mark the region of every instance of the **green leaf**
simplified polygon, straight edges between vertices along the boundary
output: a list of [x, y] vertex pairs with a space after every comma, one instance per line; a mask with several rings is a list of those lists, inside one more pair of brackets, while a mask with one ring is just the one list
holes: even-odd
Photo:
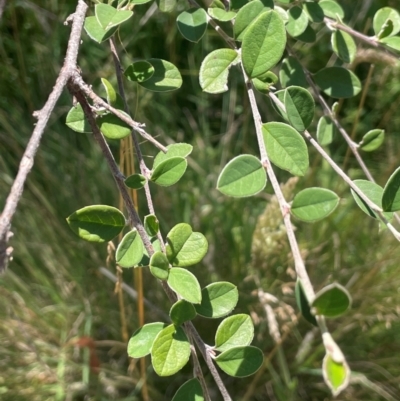
[[281, 7], [277, 6], [275, 6], [274, 9], [280, 16], [285, 24], [288, 22], [289, 18], [287, 11]]
[[338, 15], [339, 19], [343, 19], [345, 15], [343, 10], [341, 6], [335, 1], [331, 0], [323, 0], [318, 3], [321, 8], [322, 8], [324, 13], [326, 17], [331, 18], [336, 20]]
[[130, 18], [133, 14], [133, 12], [129, 10], [118, 10], [110, 5], [101, 3], [95, 5], [95, 14], [98, 21], [101, 27], [106, 31], [121, 24]]
[[332, 143], [333, 137], [335, 135], [336, 131], [336, 127], [330, 118], [326, 116], [322, 116], [324, 117], [321, 117], [318, 123], [317, 130], [317, 139], [320, 145], [325, 146], [326, 146]]
[[192, 8], [179, 14], [177, 21], [177, 25], [180, 32], [183, 37], [188, 40], [195, 43], [199, 42], [204, 35], [206, 31], [208, 22], [207, 19], [207, 14], [205, 10], [201, 8]]
[[157, 322], [147, 324], [135, 331], [128, 343], [128, 355], [133, 358], [140, 358], [150, 354], [153, 343], [156, 337], [167, 325], [165, 323]]
[[311, 306], [315, 312], [313, 312], [317, 315], [322, 315], [326, 317], [335, 317], [339, 316], [343, 314], [350, 308], [351, 304], [351, 298], [349, 293], [344, 287], [337, 283], [333, 283], [325, 287], [316, 294]]
[[238, 347], [231, 348], [219, 355], [214, 359], [218, 366], [226, 373], [231, 376], [238, 377], [245, 377], [254, 374], [261, 366], [263, 362], [263, 353], [259, 348], [251, 346], [240, 346]]
[[[109, 113], [104, 115], [97, 118], [96, 122], [100, 130], [104, 136], [110, 139], [121, 139], [126, 137], [130, 135], [132, 131], [132, 128], [116, 116], [115, 114]], [[127, 116], [129, 116], [121, 110], [118, 110]]]
[[324, 379], [326, 383], [332, 391], [333, 396], [336, 396], [343, 390], [348, 386], [350, 375], [350, 370], [346, 362], [347, 361], [336, 362], [328, 352], [323, 361], [323, 373]]
[[225, 8], [224, 4], [219, 0], [213, 0], [213, 1], [207, 11], [211, 18], [224, 22], [231, 21], [236, 16], [236, 12], [232, 11], [226, 11]]
[[236, 197], [245, 197], [255, 195], [264, 189], [267, 181], [265, 170], [259, 159], [251, 155], [240, 155], [229, 162], [222, 171], [218, 179], [217, 185], [217, 189], [225, 195]]
[[133, 63], [127, 67], [127, 68], [124, 72], [125, 77], [130, 81], [135, 82], [139, 82], [141, 83], [147, 81], [153, 77], [155, 70], [152, 64], [145, 60], [141, 60]]
[[176, 326], [181, 326], [184, 322], [189, 321], [195, 318], [197, 314], [195, 309], [193, 305], [185, 300], [179, 300], [172, 306], [169, 313], [172, 321]]
[[115, 237], [121, 232], [125, 225], [125, 217], [117, 208], [105, 205], [91, 205], [78, 210], [69, 216], [67, 219], [68, 224], [72, 231], [80, 237], [91, 242], [103, 242], [112, 240]]
[[161, 280], [167, 280], [169, 276], [169, 272], [170, 270], [169, 266], [169, 262], [167, 258], [163, 252], [157, 251], [152, 256], [149, 263], [150, 271], [152, 275]]
[[374, 151], [375, 150], [381, 146], [384, 140], [385, 136], [385, 131], [381, 129], [375, 129], [368, 132], [364, 135], [362, 140], [359, 145], [361, 150], [368, 152]]
[[377, 35], [376, 35], [379, 40], [381, 40], [387, 37], [391, 37], [390, 36], [393, 31], [394, 25], [392, 20], [388, 19], [387, 19], [381, 28], [381, 29]]
[[281, 168], [288, 171], [293, 175], [302, 176], [306, 173], [309, 165], [309, 162], [307, 146], [302, 136], [293, 128], [286, 124], [278, 122], [271, 122], [262, 125], [263, 134], [264, 140], [268, 155], [272, 163]]
[[252, 79], [252, 82], [256, 90], [265, 95], [268, 95], [272, 87], [273, 90], [275, 84], [278, 82], [278, 78], [273, 72], [269, 71], [267, 73], [262, 76], [261, 75], [262, 79], [260, 78], [261, 77]]
[[[382, 197], [384, 191], [382, 187], [375, 183], [371, 182], [367, 180], [353, 180], [354, 184], [374, 203], [379, 207], [382, 207]], [[351, 191], [353, 197], [357, 204], [361, 209], [365, 213], [371, 217], [378, 219], [379, 217], [375, 212], [371, 210], [359, 196], [352, 190]], [[387, 220], [392, 220], [393, 214], [388, 212], [383, 214]]]
[[308, 17], [304, 10], [298, 6], [294, 6], [289, 9], [288, 13], [289, 19], [286, 25], [286, 30], [291, 37], [296, 37], [302, 34], [306, 29], [308, 25]]
[[137, 266], [142, 259], [144, 252], [144, 246], [141, 238], [136, 229], [134, 228], [124, 236], [117, 248], [116, 253], [116, 261], [121, 267], [128, 268], [132, 267]]
[[193, 149], [193, 146], [185, 143], [176, 143], [167, 146], [167, 152], [165, 153], [161, 151], [157, 154], [154, 160], [153, 165], [153, 169], [154, 169], [162, 162], [168, 159], [175, 157], [181, 157], [185, 158], [190, 155]]
[[172, 401], [204, 401], [205, 399], [203, 395], [203, 391], [201, 386], [199, 382], [196, 378], [194, 378], [184, 383], [184, 384], [178, 389], [173, 398]]
[[400, 51], [400, 37], [398, 36], [394, 36], [396, 37], [390, 37], [384, 38], [381, 42], [385, 44], [387, 46], [395, 50]]
[[152, 172], [150, 180], [155, 183], [161, 186], [170, 186], [178, 182], [184, 174], [186, 170], [187, 166], [187, 161], [182, 157], [173, 157], [168, 159], [161, 162]]
[[346, 63], [351, 63], [354, 61], [357, 50], [357, 47], [355, 42], [351, 35], [347, 33], [340, 30], [337, 30], [333, 32], [331, 39], [332, 48], [337, 56]]
[[193, 265], [201, 261], [207, 252], [208, 248], [208, 243], [204, 235], [198, 232], [193, 232], [189, 224], [181, 223], [173, 227], [167, 236], [167, 242], [166, 251], [168, 259], [173, 266], [185, 267]]
[[123, 109], [124, 107], [124, 103], [122, 99], [118, 93], [115, 90], [109, 81], [101, 77], [101, 81], [104, 88], [106, 92], [106, 95], [108, 104], [118, 109]]
[[151, 237], [153, 237], [157, 235], [159, 231], [159, 222], [156, 216], [152, 214], [145, 216], [144, 221], [144, 226], [147, 234]]
[[308, 322], [317, 327], [318, 327], [318, 324], [314, 315], [312, 314], [311, 309], [300, 280], [299, 279], [296, 281], [295, 292], [295, 296], [297, 305], [302, 315]]
[[238, 294], [237, 287], [231, 283], [227, 282], [215, 282], [202, 289], [202, 300], [200, 305], [194, 305], [198, 314], [204, 317], [211, 318], [219, 318], [225, 316], [231, 312], [237, 304], [238, 298]]
[[125, 179], [124, 181], [126, 186], [135, 190], [143, 188], [146, 183], [147, 180], [146, 179], [142, 174], [133, 174]]
[[279, 14], [274, 10], [264, 12], [253, 22], [244, 35], [242, 45], [242, 60], [243, 66], [247, 74], [251, 78], [256, 78], [268, 71], [278, 63], [282, 56], [286, 45], [286, 36], [284, 23]]
[[92, 131], [90, 125], [86, 119], [81, 105], [78, 102], [76, 106], [71, 108], [67, 115], [66, 120], [66, 125], [73, 130], [80, 133], [92, 133]]
[[228, 86], [227, 86], [229, 70], [231, 66], [239, 62], [239, 55], [234, 49], [218, 49], [207, 55], [203, 61], [200, 68], [199, 80], [202, 90], [208, 93], [216, 94], [224, 92], [228, 90]]
[[315, 107], [314, 99], [310, 93], [305, 89], [301, 87], [297, 86], [291, 86], [286, 89], [284, 98], [284, 102], [288, 119], [290, 124], [298, 131], [303, 132], [310, 126], [314, 117]]
[[273, 6], [266, 6], [262, 1], [258, 0], [253, 0], [248, 3], [241, 8], [237, 14], [235, 19], [235, 23], [233, 27], [235, 39], [238, 41], [242, 41], [245, 33], [260, 14], [273, 8]]
[[161, 12], [168, 13], [172, 12], [175, 8], [177, 3], [177, 0], [156, 0], [156, 2]]
[[307, 1], [302, 4], [303, 8], [307, 15], [309, 20], [314, 23], [319, 23], [323, 22], [324, 16], [324, 12], [320, 5], [314, 1]]
[[116, 31], [118, 27], [115, 27], [108, 30], [106, 30], [101, 26], [96, 17], [97, 16], [91, 16], [85, 18], [84, 28], [89, 37], [99, 43], [101, 43], [104, 41], [109, 39]]
[[302, 67], [300, 63], [295, 58], [290, 56], [284, 59], [282, 63], [281, 68], [279, 72], [279, 76], [282, 87], [286, 87], [294, 85], [305, 88], [309, 87]]
[[169, 272], [168, 281], [168, 285], [179, 295], [184, 299], [191, 303], [200, 304], [201, 300], [201, 288], [199, 283], [196, 277], [192, 273], [185, 269], [176, 267], [173, 267]]
[[152, 364], [155, 372], [160, 376], [170, 376], [177, 372], [185, 366], [189, 359], [190, 355], [190, 344], [182, 328], [171, 325], [165, 328], [158, 334], [153, 343], [151, 351]]
[[239, 314], [228, 317], [221, 322], [216, 332], [215, 339], [215, 349], [221, 352], [237, 346], [246, 346], [250, 344], [254, 336], [254, 326], [251, 317], [245, 314]]
[[314, 76], [316, 84], [328, 95], [335, 98], [349, 98], [357, 95], [361, 90], [361, 84], [357, 76], [351, 71], [341, 67], [327, 67], [317, 72]]
[[178, 69], [171, 63], [167, 61], [159, 59], [152, 58], [147, 60], [154, 68], [154, 72], [152, 76], [148, 79], [138, 83], [144, 88], [156, 92], [163, 92], [172, 91], [180, 88], [182, 84], [182, 78], [180, 73]]
[[382, 198], [382, 207], [385, 212], [394, 212], [400, 210], [400, 168], [397, 168], [395, 172], [391, 175], [384, 188]]
[[392, 21], [393, 25], [392, 32], [391, 30], [390, 36], [393, 36], [400, 32], [400, 15], [397, 10], [390, 7], [383, 7], [376, 12], [374, 16], [373, 23], [373, 27], [376, 35], [378, 35], [385, 24], [388, 20]]
[[339, 197], [332, 191], [322, 188], [308, 188], [301, 191], [294, 197], [291, 209], [291, 213], [298, 218], [307, 222], [314, 222], [325, 218], [335, 210], [339, 203]]

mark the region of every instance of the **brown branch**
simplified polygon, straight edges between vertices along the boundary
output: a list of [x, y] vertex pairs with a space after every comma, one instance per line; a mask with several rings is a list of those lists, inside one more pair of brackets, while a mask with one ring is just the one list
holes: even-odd
[[3, 211], [0, 217], [0, 273], [5, 270], [11, 257], [12, 248], [8, 247], [8, 240], [10, 237], [10, 229], [12, 220], [23, 192], [24, 184], [34, 164], [34, 159], [44, 131], [46, 127], [52, 112], [61, 94], [69, 79], [76, 69], [76, 64], [81, 37], [81, 32], [83, 27], [86, 11], [88, 7], [82, 0], [78, 0], [78, 4], [75, 13], [68, 19], [73, 21], [67, 50], [65, 60], [57, 79], [54, 87], [47, 101], [42, 109], [33, 114], [38, 119], [20, 163], [18, 172], [6, 201]]

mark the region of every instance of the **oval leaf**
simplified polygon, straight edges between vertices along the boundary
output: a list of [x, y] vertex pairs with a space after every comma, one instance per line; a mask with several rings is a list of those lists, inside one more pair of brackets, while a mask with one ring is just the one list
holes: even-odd
[[143, 357], [150, 354], [153, 343], [156, 337], [167, 325], [164, 323], [158, 322], [147, 324], [135, 331], [128, 343], [128, 355], [133, 358], [138, 358]]
[[323, 219], [335, 210], [339, 202], [339, 197], [332, 191], [322, 188], [308, 188], [301, 191], [294, 197], [291, 209], [291, 213], [298, 218], [307, 222], [314, 222]]
[[157, 336], [153, 343], [151, 351], [152, 364], [155, 372], [160, 376], [169, 376], [179, 371], [188, 362], [190, 355], [190, 344], [182, 328], [171, 325], [162, 330]]
[[181, 325], [182, 324], [187, 321], [191, 320], [195, 318], [197, 314], [195, 309], [193, 305], [185, 300], [181, 300], [177, 302], [171, 307], [169, 314], [173, 323], [177, 326]]
[[157, 251], [151, 257], [149, 266], [150, 268], [150, 272], [157, 278], [161, 280], [167, 280], [168, 278], [170, 269], [168, 260], [164, 253]]
[[324, 16], [324, 12], [320, 5], [319, 4], [315, 2], [311, 2], [307, 1], [302, 4], [303, 8], [307, 15], [310, 21], [311, 22], [318, 23], [323, 22]]
[[303, 132], [308, 128], [312, 121], [314, 116], [315, 106], [314, 100], [311, 94], [305, 89], [301, 87], [297, 86], [291, 86], [286, 89], [284, 97], [284, 102], [288, 119], [291, 125], [298, 131]]
[[340, 362], [335, 361], [329, 353], [327, 353], [324, 358], [322, 368], [324, 380], [331, 390], [334, 397], [336, 396], [343, 390], [348, 386], [350, 375], [350, 370], [345, 360]]
[[400, 32], [400, 15], [398, 11], [390, 7], [383, 7], [376, 12], [374, 16], [373, 23], [373, 27], [376, 35], [379, 35], [384, 26], [389, 19], [392, 23], [392, 28], [389, 36], [393, 36]]
[[340, 30], [337, 30], [333, 32], [331, 39], [332, 48], [337, 56], [346, 63], [351, 63], [354, 61], [357, 50], [357, 47], [355, 42], [351, 35], [347, 33]]
[[177, 89], [181, 87], [182, 83], [182, 78], [180, 73], [178, 69], [171, 63], [167, 61], [159, 59], [152, 58], [147, 60], [154, 68], [154, 72], [152, 76], [148, 79], [144, 81], [138, 83], [144, 88], [152, 91], [159, 92], [163, 92], [172, 91]]
[[104, 41], [109, 39], [116, 31], [118, 27], [115, 27], [108, 30], [106, 30], [101, 26], [96, 17], [97, 16], [91, 16], [85, 18], [84, 28], [89, 37], [99, 43], [101, 43]]
[[225, 195], [236, 197], [245, 197], [255, 195], [265, 188], [267, 179], [264, 167], [262, 165], [259, 159], [251, 155], [240, 155], [229, 162], [222, 171], [218, 179], [217, 185], [217, 189]]
[[338, 16], [340, 20], [344, 18], [344, 12], [342, 8], [336, 1], [328, 0], [323, 0], [318, 3], [321, 8], [322, 8], [325, 15], [325, 16], [333, 19], [337, 19]]
[[159, 230], [159, 222], [156, 216], [152, 214], [145, 216], [144, 221], [144, 225], [146, 232], [150, 237], [154, 237], [158, 234]]
[[375, 129], [366, 133], [363, 138], [359, 145], [361, 149], [368, 152], [373, 151], [380, 147], [381, 146], [383, 142], [385, 137], [385, 133], [384, 130], [380, 129]]
[[185, 172], [187, 167], [187, 162], [185, 158], [179, 157], [172, 157], [158, 164], [152, 173], [150, 180], [155, 183], [162, 186], [170, 186], [178, 182]]
[[211, 5], [208, 9], [207, 11], [211, 18], [215, 19], [216, 20], [224, 22], [231, 21], [236, 16], [236, 12], [232, 11], [226, 11], [225, 8], [224, 4], [218, 0], [214, 0]]
[[185, 267], [193, 265], [201, 261], [207, 252], [208, 248], [208, 243], [204, 235], [198, 232], [193, 232], [191, 226], [185, 223], [180, 223], [172, 228], [167, 237], [166, 255], [169, 261], [173, 266]]
[[350, 308], [351, 304], [351, 298], [348, 292], [344, 287], [337, 283], [333, 283], [325, 287], [316, 294], [311, 306], [313, 308], [313, 312], [317, 315], [322, 315], [326, 317], [335, 317], [339, 316], [343, 314]]
[[235, 347], [225, 351], [215, 358], [215, 361], [220, 368], [226, 373], [231, 376], [238, 377], [245, 377], [254, 374], [261, 366], [263, 362], [263, 353], [259, 348], [251, 346], [242, 346], [238, 347]]
[[119, 25], [129, 19], [133, 14], [133, 12], [129, 10], [119, 10], [107, 4], [95, 4], [95, 14], [98, 21], [101, 27], [107, 31], [108, 30]]
[[124, 73], [127, 79], [133, 82], [144, 82], [150, 79], [154, 74], [155, 70], [152, 64], [147, 61], [143, 60], [135, 62], [128, 66]]
[[177, 25], [180, 32], [184, 38], [190, 41], [194, 42], [198, 42], [203, 36], [206, 31], [208, 22], [207, 19], [207, 14], [204, 9], [200, 8], [193, 8], [183, 12], [178, 16], [177, 21]]
[[80, 237], [91, 242], [103, 242], [112, 240], [115, 237], [121, 232], [125, 225], [125, 217], [117, 208], [105, 205], [93, 205], [77, 210], [66, 219], [72, 231]]
[[382, 197], [382, 207], [384, 211], [389, 212], [394, 212], [400, 210], [400, 166], [390, 177], [385, 186]]
[[341, 67], [328, 67], [317, 72], [314, 76], [316, 84], [328, 95], [335, 98], [349, 98], [357, 95], [361, 89], [361, 84], [357, 76], [351, 71]]
[[302, 136], [293, 128], [286, 124], [277, 122], [262, 124], [263, 136], [268, 155], [272, 163], [281, 168], [288, 171], [293, 174], [299, 176], [303, 176], [307, 170], [309, 165], [308, 150], [305, 142]]
[[228, 282], [215, 282], [202, 289], [202, 300], [200, 305], [194, 305], [197, 313], [203, 317], [212, 318], [217, 318], [222, 317], [230, 313], [236, 305], [238, 300], [238, 294], [237, 287]]
[[178, 390], [173, 397], [172, 401], [204, 401], [203, 391], [201, 386], [198, 380], [195, 378], [184, 383]]
[[122, 267], [127, 268], [137, 266], [142, 259], [144, 252], [144, 246], [141, 238], [136, 229], [134, 229], [126, 234], [123, 238], [118, 247], [116, 251], [116, 262]]
[[[116, 116], [110, 113], [99, 117], [96, 121], [98, 126], [103, 135], [107, 138], [112, 139], [121, 139], [126, 137], [131, 134], [132, 128]], [[122, 112], [122, 110], [118, 110]]]
[[295, 292], [295, 296], [297, 305], [302, 315], [308, 322], [317, 327], [318, 327], [318, 324], [316, 320], [315, 315], [312, 314], [311, 309], [303, 288], [300, 280], [299, 279], [296, 281]]
[[191, 303], [198, 304], [201, 302], [201, 288], [199, 283], [196, 277], [192, 273], [185, 269], [175, 267], [169, 270], [168, 283], [171, 289], [172, 289], [185, 300]]
[[176, 143], [167, 146], [167, 153], [160, 151], [156, 156], [153, 163], [153, 169], [154, 169], [162, 162], [173, 157], [181, 157], [186, 158], [192, 152], [193, 148], [193, 146], [185, 143]]
[[298, 6], [294, 6], [289, 9], [288, 13], [289, 19], [286, 25], [286, 30], [291, 37], [296, 37], [301, 35], [306, 29], [308, 25], [308, 17], [306, 13], [303, 9]]
[[81, 105], [78, 103], [76, 106], [71, 108], [67, 115], [66, 120], [66, 125], [73, 130], [80, 133], [91, 133], [92, 131], [90, 126], [87, 120], [86, 119]]
[[124, 181], [126, 186], [133, 189], [139, 189], [143, 188], [146, 183], [147, 180], [146, 179], [142, 174], [133, 174], [125, 179], [125, 181]]
[[254, 336], [254, 326], [250, 316], [245, 314], [238, 314], [227, 318], [222, 321], [217, 330], [215, 337], [215, 349], [221, 352], [237, 346], [246, 346], [250, 344]]
[[394, 36], [396, 37], [388, 37], [383, 39], [382, 42], [389, 47], [400, 52], [400, 37], [398, 36]]
[[240, 60], [238, 54], [234, 49], [218, 49], [207, 55], [201, 65], [199, 79], [200, 85], [203, 91], [215, 94], [224, 92], [228, 90], [227, 84], [228, 80], [229, 68]]
[[324, 117], [321, 117], [318, 123], [317, 130], [317, 139], [321, 146], [326, 146], [332, 143], [333, 137], [336, 132], [336, 127], [330, 118], [326, 116], [322, 116]]

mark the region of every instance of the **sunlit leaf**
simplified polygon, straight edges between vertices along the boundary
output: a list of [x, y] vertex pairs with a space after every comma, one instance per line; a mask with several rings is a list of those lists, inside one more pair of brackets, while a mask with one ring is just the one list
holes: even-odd
[[150, 354], [153, 343], [156, 337], [167, 325], [165, 323], [157, 322], [146, 324], [134, 332], [128, 344], [128, 355], [133, 358], [140, 358]]
[[173, 267], [169, 272], [168, 280], [167, 281], [170, 288], [174, 290], [181, 298], [191, 303], [195, 304], [199, 304], [201, 301], [201, 288], [199, 283], [195, 276], [192, 273], [185, 269], [176, 267]]
[[344, 12], [341, 6], [336, 1], [330, 0], [323, 0], [318, 2], [319, 6], [323, 9], [325, 16], [333, 19], [337, 19], [337, 15], [340, 19], [344, 19]]
[[200, 8], [193, 8], [188, 10], [184, 11], [178, 16], [177, 21], [177, 25], [180, 32], [184, 38], [190, 41], [194, 42], [198, 42], [202, 38], [206, 31], [208, 22], [207, 19], [207, 15], [204, 9]]
[[199, 382], [196, 378], [194, 378], [184, 383], [184, 384], [178, 389], [173, 398], [172, 401], [204, 401], [205, 399], [203, 395], [203, 391], [201, 386]]
[[337, 56], [341, 59], [346, 63], [352, 63], [354, 60], [357, 51], [357, 47], [355, 42], [351, 35], [347, 33], [340, 30], [335, 30], [332, 35], [331, 40], [332, 47]]
[[348, 386], [350, 375], [350, 370], [345, 360], [339, 362], [335, 361], [329, 353], [327, 353], [324, 358], [322, 367], [324, 380], [331, 390], [333, 395], [336, 396]]
[[73, 130], [80, 133], [91, 133], [92, 131], [90, 125], [86, 119], [81, 105], [78, 103], [77, 105], [71, 108], [67, 115], [66, 120], [66, 125]]
[[192, 151], [193, 150], [193, 146], [189, 144], [183, 143], [176, 143], [167, 146], [167, 152], [165, 153], [161, 151], [157, 154], [154, 160], [153, 165], [153, 169], [154, 169], [162, 162], [173, 157], [181, 157], [186, 158]]
[[195, 318], [197, 314], [193, 304], [185, 300], [178, 300], [171, 308], [169, 314], [173, 323], [177, 326], [182, 324], [187, 321], [191, 320]]
[[115, 33], [118, 28], [117, 26], [112, 28], [108, 30], [106, 30], [101, 26], [96, 17], [97, 16], [90, 16], [85, 18], [84, 28], [89, 37], [99, 43], [101, 43], [104, 41], [108, 39]]
[[378, 35], [386, 22], [389, 20], [392, 22], [393, 26], [389, 36], [393, 36], [400, 32], [400, 16], [399, 12], [395, 9], [390, 7], [383, 7], [376, 12], [374, 16], [373, 23], [373, 27], [376, 35]]
[[154, 253], [150, 259], [149, 265], [150, 271], [153, 275], [154, 276], [160, 280], [167, 280], [169, 275], [170, 268], [169, 267], [169, 262], [167, 258], [164, 253], [158, 251]]
[[124, 236], [117, 248], [115, 257], [118, 264], [122, 267], [127, 268], [137, 266], [141, 260], [143, 256], [144, 252], [144, 246], [141, 238], [136, 229], [134, 228]]
[[389, 212], [394, 212], [400, 210], [400, 168], [397, 168], [395, 172], [391, 175], [384, 188], [382, 198], [382, 206], [384, 211]]
[[187, 167], [187, 161], [182, 157], [172, 157], [163, 161], [156, 166], [151, 175], [150, 180], [155, 183], [161, 186], [170, 186], [178, 182], [185, 172]]
[[385, 136], [385, 131], [381, 129], [375, 129], [366, 133], [363, 138], [359, 145], [361, 150], [368, 152], [374, 151], [375, 150], [379, 148], [382, 144], [384, 140]]
[[155, 70], [153, 66], [150, 62], [143, 60], [132, 63], [132, 64], [127, 67], [124, 73], [127, 79], [133, 82], [144, 82], [150, 79], [154, 74]]
[[302, 34], [306, 29], [308, 25], [308, 18], [306, 12], [302, 8], [298, 6], [294, 6], [289, 9], [288, 13], [289, 19], [286, 25], [286, 29], [289, 35], [296, 37]]
[[325, 146], [326, 146], [332, 143], [333, 138], [337, 130], [336, 127], [330, 118], [326, 116], [322, 116], [319, 121], [318, 123], [317, 130], [317, 139], [320, 145]]
[[154, 68], [154, 72], [152, 76], [148, 79], [138, 83], [146, 89], [157, 92], [163, 92], [172, 91], [180, 88], [182, 84], [182, 78], [180, 73], [178, 69], [171, 63], [165, 60], [157, 59], [152, 58], [147, 60]]
[[107, 31], [108, 30], [119, 25], [129, 19], [133, 14], [133, 12], [129, 10], [118, 10], [110, 5], [102, 3], [95, 5], [95, 14], [98, 21], [101, 27]]

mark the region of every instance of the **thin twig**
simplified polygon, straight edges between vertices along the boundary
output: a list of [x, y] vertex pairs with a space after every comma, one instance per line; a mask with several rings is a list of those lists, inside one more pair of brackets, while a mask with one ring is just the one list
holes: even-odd
[[81, 37], [81, 32], [83, 27], [86, 11], [88, 7], [82, 0], [79, 0], [75, 13], [68, 19], [73, 21], [65, 59], [63, 66], [60, 71], [53, 89], [48, 99], [43, 108], [39, 111], [35, 112], [35, 117], [37, 117], [37, 122], [20, 163], [18, 172], [6, 201], [6, 203], [0, 218], [0, 272], [4, 271], [11, 255], [7, 245], [11, 223], [21, 197], [26, 179], [34, 164], [34, 158], [38, 149], [43, 133], [46, 127], [52, 112], [61, 94], [69, 79], [76, 70], [76, 64]]

